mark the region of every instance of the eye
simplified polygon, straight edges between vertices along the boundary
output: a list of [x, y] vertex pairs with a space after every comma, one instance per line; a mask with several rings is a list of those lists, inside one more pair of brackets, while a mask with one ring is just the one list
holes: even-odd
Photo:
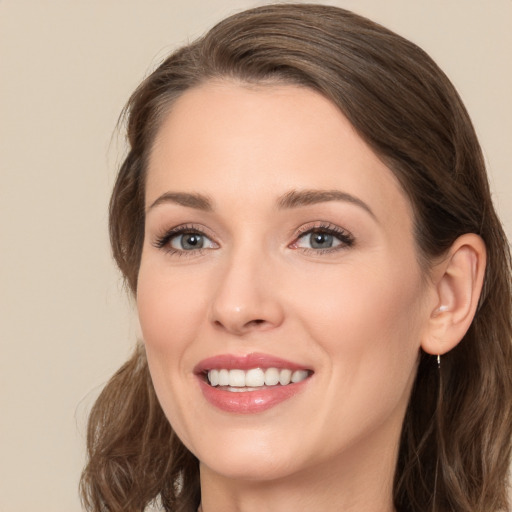
[[153, 245], [160, 249], [164, 249], [170, 253], [179, 254], [192, 253], [196, 251], [201, 251], [207, 249], [215, 249], [219, 246], [214, 241], [198, 229], [188, 226], [179, 226], [166, 232], [156, 240]]
[[182, 233], [174, 236], [169, 239], [169, 244], [173, 249], [187, 251], [195, 250], [204, 248], [206, 246], [211, 245], [212, 242], [205, 235], [195, 232], [191, 232], [187, 233]]
[[310, 251], [321, 252], [328, 252], [340, 250], [353, 245], [354, 239], [350, 233], [343, 229], [333, 225], [330, 224], [326, 225], [317, 225], [303, 228], [301, 233], [291, 247], [294, 248], [299, 248]]
[[314, 249], [327, 249], [335, 247], [341, 244], [341, 241], [333, 235], [329, 233], [319, 231], [315, 231], [304, 235], [298, 239], [297, 246], [300, 247], [306, 247]]

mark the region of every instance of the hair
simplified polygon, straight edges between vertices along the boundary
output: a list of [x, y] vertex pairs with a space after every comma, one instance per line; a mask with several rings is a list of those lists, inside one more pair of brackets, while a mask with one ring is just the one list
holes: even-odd
[[[220, 22], [201, 38], [171, 54], [135, 91], [125, 108], [129, 151], [119, 171], [110, 203], [110, 236], [114, 257], [131, 291], [135, 294], [144, 236], [144, 192], [146, 165], [156, 132], [173, 102], [186, 90], [212, 80], [232, 80], [248, 84], [292, 84], [316, 90], [337, 106], [367, 143], [396, 176], [413, 206], [415, 238], [420, 262], [426, 274], [433, 262], [447, 251], [460, 234], [476, 233], [484, 240], [487, 251], [486, 274], [478, 308], [470, 328], [458, 346], [444, 356], [439, 370], [433, 357], [422, 352], [401, 435], [393, 489], [394, 502], [397, 512], [485, 512], [507, 510], [507, 479], [511, 449], [512, 417], [512, 324], [511, 259], [508, 242], [492, 204], [482, 152], [463, 102], [446, 76], [423, 50], [400, 36], [367, 19], [340, 8], [309, 4], [276, 4], [243, 11]], [[87, 510], [97, 512], [139, 512], [155, 501], [166, 511], [195, 511], [200, 501], [199, 463], [174, 433], [157, 400], [150, 377], [144, 350], [140, 344], [131, 359], [111, 378], [92, 409], [88, 429], [88, 462], [81, 479], [81, 495]]]

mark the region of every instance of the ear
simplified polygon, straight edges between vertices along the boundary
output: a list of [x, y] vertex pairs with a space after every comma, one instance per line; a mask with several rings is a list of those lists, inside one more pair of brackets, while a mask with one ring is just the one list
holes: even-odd
[[476, 311], [484, 280], [486, 261], [486, 249], [483, 241], [477, 234], [465, 234], [457, 239], [441, 262], [435, 265], [432, 274], [433, 284], [435, 288], [435, 295], [432, 304], [427, 328], [422, 339], [421, 346], [425, 352], [435, 355], [444, 354], [456, 346], [463, 338], [470, 326]]

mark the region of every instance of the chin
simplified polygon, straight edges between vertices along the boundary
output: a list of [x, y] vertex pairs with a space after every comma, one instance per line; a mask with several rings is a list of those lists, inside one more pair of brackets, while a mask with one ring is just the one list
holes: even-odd
[[303, 447], [300, 442], [293, 448], [292, 443], [283, 444], [279, 438], [270, 439], [256, 432], [250, 430], [246, 432], [228, 433], [207, 438], [203, 438], [196, 446], [192, 446], [191, 450], [201, 462], [202, 466], [217, 474], [230, 479], [253, 481], [269, 481], [283, 478], [299, 470], [300, 462], [296, 457]]
[[282, 479], [290, 476], [296, 471], [289, 459], [285, 462], [274, 456], [267, 457], [253, 454], [253, 457], [241, 457], [240, 454], [227, 454], [222, 458], [212, 459], [210, 464], [209, 457], [204, 457], [201, 466], [205, 466], [211, 471], [227, 479], [254, 482], [267, 482]]

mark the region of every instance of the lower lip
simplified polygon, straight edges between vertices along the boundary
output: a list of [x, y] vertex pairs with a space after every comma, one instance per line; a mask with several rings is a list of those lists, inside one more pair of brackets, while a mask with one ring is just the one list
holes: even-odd
[[211, 386], [200, 377], [199, 381], [202, 393], [208, 402], [219, 409], [230, 413], [245, 414], [252, 414], [265, 411], [291, 398], [303, 389], [309, 378], [297, 383], [290, 384], [285, 386], [275, 386], [253, 391], [235, 392], [228, 391]]

